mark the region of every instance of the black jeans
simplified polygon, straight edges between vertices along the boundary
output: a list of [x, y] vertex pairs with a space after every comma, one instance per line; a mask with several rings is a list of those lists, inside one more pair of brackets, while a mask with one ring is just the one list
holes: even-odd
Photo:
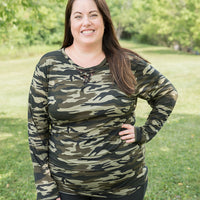
[[[110, 198], [109, 196], [109, 199], [110, 200], [143, 200], [144, 198], [147, 186], [147, 182], [142, 186], [141, 187], [141, 188], [131, 195], [125, 196], [118, 198]], [[72, 195], [61, 193], [60, 192], [60, 196], [61, 200], [103, 200], [108, 199], [108, 198], [89, 197], [88, 196], [76, 195]]]

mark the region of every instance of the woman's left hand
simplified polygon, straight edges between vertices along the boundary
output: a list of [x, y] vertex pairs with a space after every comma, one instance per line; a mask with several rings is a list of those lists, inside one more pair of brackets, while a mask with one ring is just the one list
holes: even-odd
[[133, 126], [129, 124], [123, 124], [122, 127], [123, 128], [127, 130], [120, 131], [119, 134], [121, 137], [121, 139], [126, 141], [126, 143], [134, 143], [135, 141], [135, 131], [134, 126]]

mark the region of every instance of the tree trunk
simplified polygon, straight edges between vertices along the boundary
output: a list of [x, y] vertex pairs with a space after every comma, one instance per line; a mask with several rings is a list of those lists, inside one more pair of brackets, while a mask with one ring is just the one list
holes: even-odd
[[122, 28], [121, 24], [118, 24], [117, 28], [116, 29], [116, 34], [118, 39], [121, 39], [121, 37], [123, 30], [123, 26]]

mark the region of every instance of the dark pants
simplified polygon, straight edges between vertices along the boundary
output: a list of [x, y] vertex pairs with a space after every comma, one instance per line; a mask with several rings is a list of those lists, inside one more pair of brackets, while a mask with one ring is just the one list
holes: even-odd
[[[109, 200], [143, 200], [144, 198], [147, 186], [147, 181], [141, 188], [131, 195], [125, 196], [118, 198], [111, 198], [109, 197]], [[92, 197], [77, 195], [72, 195], [61, 193], [60, 194], [61, 200], [103, 200], [108, 199], [108, 198], [104, 198]]]

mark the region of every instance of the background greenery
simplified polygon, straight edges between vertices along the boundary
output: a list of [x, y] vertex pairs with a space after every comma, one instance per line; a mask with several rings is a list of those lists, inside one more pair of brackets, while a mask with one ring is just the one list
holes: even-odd
[[[199, 168], [200, 164], [200, 133], [199, 135], [200, 125], [199, 121], [200, 117], [199, 111], [200, 109], [199, 103], [200, 97], [200, 57], [195, 55], [189, 55], [178, 52], [175, 52], [168, 48], [164, 47], [147, 45], [135, 43], [128, 41], [121, 41], [122, 45], [132, 49], [139, 53], [151, 62], [157, 69], [171, 80], [179, 92], [179, 98], [173, 113], [163, 128], [155, 138], [146, 145], [146, 162], [149, 169], [149, 184], [145, 200], [200, 200], [200, 186], [199, 182], [200, 178]], [[0, 114], [0, 200], [32, 200], [36, 199], [35, 187], [33, 177], [32, 165], [29, 153], [27, 131], [27, 110], [28, 92], [34, 68], [39, 59], [44, 52], [60, 48], [57, 46], [41, 46], [40, 49], [36, 48], [21, 48], [22, 53], [27, 51], [26, 57], [21, 53], [21, 58], [14, 59], [15, 51], [11, 52], [13, 59], [9, 59], [4, 56], [0, 63], [0, 103], [1, 107]], [[137, 125], [142, 125], [146, 118], [150, 109], [145, 101], [140, 100], [138, 104], [136, 112], [137, 120]]]
[[[151, 0], [107, 0], [115, 26], [118, 37], [127, 38], [133, 38], [138, 41], [151, 44], [170, 46], [176, 46], [180, 50], [188, 51], [199, 54], [200, 50], [200, 0]], [[61, 44], [63, 36], [64, 16], [66, 0], [45, 0], [41, 1], [37, 0], [0, 0], [0, 44], [3, 44], [12, 48], [15, 46], [30, 45], [43, 43], [48, 44]]]

